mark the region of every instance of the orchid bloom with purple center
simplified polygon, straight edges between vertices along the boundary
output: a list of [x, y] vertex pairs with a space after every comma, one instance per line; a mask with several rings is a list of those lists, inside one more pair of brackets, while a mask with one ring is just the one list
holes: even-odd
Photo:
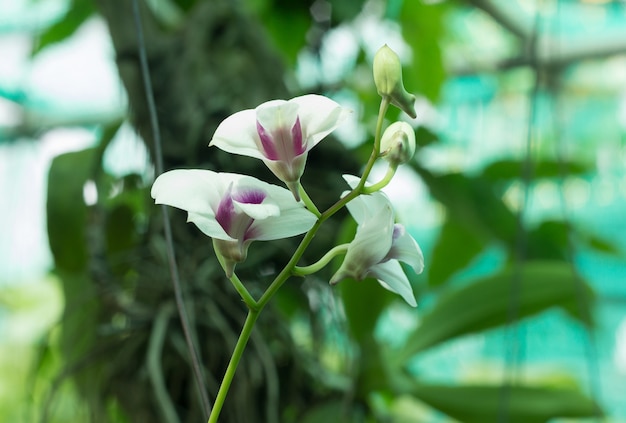
[[275, 175], [287, 185], [295, 199], [299, 201], [300, 178], [304, 171], [308, 152], [333, 130], [349, 115], [349, 111], [330, 99], [319, 95], [306, 95], [287, 100], [273, 100], [262, 104], [255, 109], [244, 110], [231, 115], [219, 125], [209, 145], [217, 147], [228, 152], [261, 159]]
[[151, 193], [156, 203], [169, 205], [188, 211], [188, 222], [193, 222], [201, 231], [212, 238], [216, 252], [221, 255], [227, 276], [232, 276], [236, 264], [245, 260], [250, 243], [256, 240], [271, 240], [291, 237], [308, 231], [316, 221], [316, 217], [301, 204], [295, 201], [290, 192], [283, 188], [263, 182], [253, 177], [227, 173], [218, 173], [206, 170], [173, 170], [160, 175], [154, 182]]
[[[422, 252], [418, 244], [407, 232], [403, 225], [394, 223], [394, 214], [392, 206], [386, 195], [379, 191], [369, 195], [362, 195], [354, 199], [347, 204], [347, 208], [358, 224], [357, 230], [354, 240], [350, 243], [342, 265], [331, 279], [330, 283], [335, 284], [346, 278], [352, 278], [359, 281], [369, 277], [374, 277], [385, 288], [400, 295], [409, 305], [416, 307], [416, 302], [412, 288], [399, 262], [404, 262], [412, 266], [416, 273], [422, 273], [424, 266], [424, 261]], [[352, 187], [356, 187], [359, 181], [357, 177], [350, 175], [343, 176]]]

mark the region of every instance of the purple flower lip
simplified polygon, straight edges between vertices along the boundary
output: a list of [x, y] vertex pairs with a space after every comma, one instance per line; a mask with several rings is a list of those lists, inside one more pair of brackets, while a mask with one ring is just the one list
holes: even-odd
[[234, 206], [232, 196], [229, 194], [232, 189], [232, 183], [227, 193], [221, 200], [218, 206], [215, 216], [217, 221], [227, 234], [232, 237], [231, 231], [232, 221], [235, 214]]
[[249, 228], [253, 225], [254, 219], [243, 212], [236, 209], [235, 203], [261, 205], [267, 196], [265, 192], [259, 189], [247, 188], [239, 190], [234, 189], [232, 182], [221, 199], [217, 208], [215, 215], [216, 220], [228, 235], [233, 238], [242, 240], [250, 238], [247, 234]]
[[268, 194], [263, 191], [258, 189], [244, 189], [238, 191], [233, 194], [232, 198], [236, 201], [240, 203], [249, 204], [262, 204]]

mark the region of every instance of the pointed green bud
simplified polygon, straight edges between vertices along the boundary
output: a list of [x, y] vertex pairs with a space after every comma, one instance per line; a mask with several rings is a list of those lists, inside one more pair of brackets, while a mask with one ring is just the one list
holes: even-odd
[[403, 85], [401, 64], [398, 55], [390, 48], [386, 44], [379, 49], [374, 58], [373, 69], [374, 81], [379, 95], [384, 98], [389, 98], [390, 102], [413, 118], [415, 118], [416, 114], [414, 106], [415, 96], [407, 92]]
[[395, 166], [408, 162], [414, 155], [416, 147], [415, 134], [412, 127], [407, 122], [395, 122], [388, 127], [383, 134], [381, 141], [381, 145], [380, 152], [381, 156]]

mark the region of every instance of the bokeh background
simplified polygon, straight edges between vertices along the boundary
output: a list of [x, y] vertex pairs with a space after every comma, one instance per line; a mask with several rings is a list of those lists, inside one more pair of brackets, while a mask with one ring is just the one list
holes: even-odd
[[[217, 124], [230, 113], [268, 101], [312, 92], [327, 95], [354, 111], [353, 118], [312, 153], [304, 182], [316, 203], [329, 206], [343, 189], [340, 173], [356, 173], [370, 151], [379, 100], [370, 74], [373, 55], [382, 44], [389, 44], [403, 60], [405, 87], [417, 95], [415, 120], [392, 109], [387, 122], [402, 118], [414, 126], [420, 149], [385, 190], [396, 206], [398, 218], [421, 244], [427, 262], [424, 274], [410, 276], [420, 305], [413, 310], [371, 281], [346, 281], [334, 288], [326, 286], [331, 269], [307, 280], [292, 280], [272, 303], [253, 340], [224, 412], [224, 422], [487, 422], [626, 421], [626, 2], [603, 0], [310, 1], [254, 0], [139, 0], [167, 167], [197, 167], [248, 173], [275, 183], [258, 163], [214, 152], [206, 147]], [[147, 194], [154, 175], [152, 137], [138, 63], [136, 29], [130, 0], [0, 0], [0, 381], [0, 420], [10, 422], [189, 422], [203, 419], [171, 293], [159, 212]], [[246, 312], [214, 261], [210, 242], [175, 212], [171, 215], [187, 302], [212, 399]], [[270, 247], [253, 243], [250, 260], [241, 267], [242, 277], [256, 294], [262, 291], [296, 244], [289, 240]], [[334, 243], [349, 240], [355, 226], [341, 214], [304, 259], [312, 262]]]

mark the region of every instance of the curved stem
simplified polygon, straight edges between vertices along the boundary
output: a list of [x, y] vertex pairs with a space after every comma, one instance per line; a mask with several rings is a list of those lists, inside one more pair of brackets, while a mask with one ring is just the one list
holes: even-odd
[[370, 194], [378, 191], [387, 186], [392, 179], [395, 174], [397, 169], [397, 165], [392, 165], [390, 164], [384, 177], [378, 182], [370, 186], [364, 186], [361, 192], [364, 194]]
[[332, 206], [323, 213], [320, 218], [322, 222], [334, 214], [350, 201], [355, 198], [363, 192], [367, 178], [380, 154], [380, 146], [384, 117], [388, 108], [390, 103], [389, 99], [385, 97], [381, 100], [375, 133], [375, 137], [373, 149], [367, 162], [362, 176], [357, 186], [345, 196], [340, 199]]
[[321, 217], [307, 233], [294, 253], [294, 254], [287, 264], [277, 276], [261, 297], [258, 302], [259, 309], [262, 309], [269, 301], [280, 287], [291, 275], [292, 269], [294, 268], [304, 252], [314, 237], [322, 222], [323, 222]]
[[314, 214], [319, 218], [321, 215], [320, 211], [318, 209], [305, 190], [301, 184], [299, 186], [299, 192], [302, 199], [307, 209]]
[[[232, 284], [250, 310], [257, 310], [258, 306], [257, 302], [252, 296], [244, 285], [240, 280], [237, 275], [233, 272], [232, 276], [228, 278]], [[226, 269], [225, 260], [223, 256], [220, 252], [218, 248], [214, 248], [214, 252], [220, 264], [224, 270]]]
[[208, 423], [217, 423], [222, 408], [237, 368], [253, 329], [255, 323], [261, 310], [258, 310], [249, 310], [247, 317], [229, 363], [214, 403], [213, 410], [209, 418]]
[[382, 128], [384, 121], [384, 117], [390, 104], [390, 100], [387, 96], [381, 99], [381, 100], [375, 133], [374, 148], [373, 146], [372, 152], [368, 161], [366, 164], [363, 174], [359, 183], [358, 187], [359, 193], [362, 190], [374, 164], [380, 155], [380, 146], [382, 134]]
[[322, 258], [312, 265], [300, 267], [296, 265], [293, 270], [293, 275], [298, 276], [303, 276], [314, 273], [320, 270], [324, 267], [335, 257], [340, 254], [345, 254], [348, 248], [349, 243], [336, 246], [327, 252]]
[[256, 300], [252, 296], [243, 284], [235, 273], [230, 277], [230, 280], [233, 285], [242, 298], [245, 303], [250, 310], [254, 311], [258, 311], [258, 304]]

